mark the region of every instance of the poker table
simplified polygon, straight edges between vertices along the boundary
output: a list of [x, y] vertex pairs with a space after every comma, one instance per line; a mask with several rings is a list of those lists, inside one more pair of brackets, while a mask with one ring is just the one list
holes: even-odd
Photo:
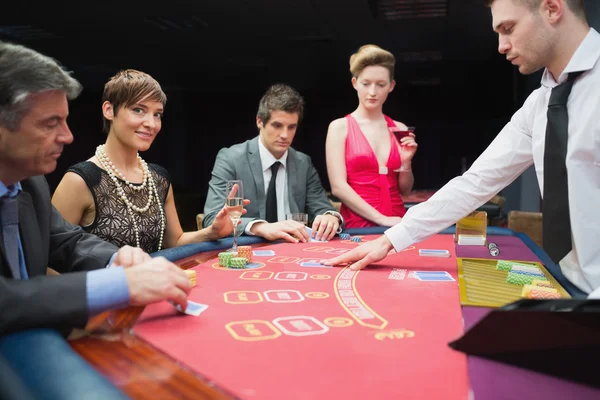
[[[209, 306], [199, 317], [182, 314], [167, 302], [105, 315], [117, 332], [81, 337], [70, 341], [71, 346], [109, 380], [132, 398], [227, 399], [335, 399], [340, 398], [421, 399], [561, 399], [566, 398], [599, 399], [600, 389], [454, 351], [447, 345], [490, 311], [484, 307], [461, 307], [457, 279], [457, 257], [492, 258], [483, 246], [455, 246], [450, 229], [392, 255], [362, 271], [352, 271], [344, 266], [327, 268], [318, 264], [318, 260], [346, 252], [360, 244], [337, 238], [329, 242], [290, 243], [266, 243], [257, 237], [241, 237], [238, 244], [253, 246], [253, 259], [248, 269], [231, 269], [220, 266], [216, 255], [231, 246], [231, 239], [184, 246], [155, 253], [197, 273], [197, 284], [188, 299]], [[496, 242], [504, 259], [540, 261], [573, 298], [586, 296], [566, 280], [544, 252], [527, 237], [504, 228], [488, 227], [489, 240]], [[381, 227], [347, 231], [365, 241], [376, 239], [383, 231]], [[418, 249], [447, 249], [450, 253], [450, 258], [420, 257]]]

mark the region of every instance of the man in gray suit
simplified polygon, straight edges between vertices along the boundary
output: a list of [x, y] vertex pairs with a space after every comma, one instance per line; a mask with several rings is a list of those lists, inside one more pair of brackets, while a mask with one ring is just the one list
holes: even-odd
[[291, 146], [299, 123], [303, 117], [304, 101], [297, 91], [287, 85], [277, 84], [270, 87], [260, 101], [256, 119], [259, 135], [253, 139], [219, 151], [214, 166], [204, 210], [205, 214], [203, 225], [208, 227], [225, 202], [226, 181], [231, 180], [243, 180], [244, 197], [251, 202], [246, 208], [247, 212], [239, 228], [249, 235], [256, 235], [271, 240], [282, 239], [293, 243], [309, 241], [310, 237], [304, 225], [298, 222], [286, 219], [287, 213], [307, 213], [312, 225], [312, 237], [318, 240], [329, 240], [338, 232], [343, 224], [343, 220], [328, 200], [317, 172], [308, 155], [294, 150]]
[[[55, 328], [67, 333], [71, 328], [84, 326], [89, 317], [104, 311], [129, 305], [143, 305], [169, 299], [185, 308], [191, 285], [186, 275], [180, 268], [163, 258], [152, 258], [141, 250], [126, 246], [120, 250], [64, 220], [51, 203], [49, 189], [43, 175], [53, 171], [65, 145], [72, 142], [73, 136], [67, 125], [68, 100], [78, 97], [82, 86], [53, 60], [26, 47], [0, 42], [0, 335], [30, 328]], [[59, 272], [61, 276], [46, 276], [47, 266]]]

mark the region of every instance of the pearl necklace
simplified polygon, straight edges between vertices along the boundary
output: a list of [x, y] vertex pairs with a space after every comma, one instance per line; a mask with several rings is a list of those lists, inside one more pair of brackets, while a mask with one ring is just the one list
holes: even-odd
[[[153, 178], [145, 161], [137, 154], [138, 161], [143, 172], [143, 183], [140, 185], [135, 185], [129, 182], [117, 168], [106, 154], [104, 145], [99, 145], [96, 150], [95, 154], [101, 166], [108, 174], [115, 185], [118, 194], [125, 204], [127, 209], [130, 220], [134, 230], [136, 241], [136, 246], [140, 248], [139, 230], [135, 220], [133, 212], [142, 213], [146, 212], [150, 207], [153, 199], [155, 199], [159, 210], [161, 221], [161, 226], [158, 250], [161, 250], [166, 226], [164, 211], [160, 203], [160, 198]], [[129, 200], [117, 177], [121, 178], [125, 184], [135, 191], [140, 191], [148, 186], [149, 192], [147, 204], [143, 207], [138, 207]]]

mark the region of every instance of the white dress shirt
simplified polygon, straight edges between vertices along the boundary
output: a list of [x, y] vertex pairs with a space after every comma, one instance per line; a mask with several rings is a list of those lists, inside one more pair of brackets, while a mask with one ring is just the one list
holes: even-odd
[[[286, 216], [290, 211], [290, 207], [286, 188], [287, 182], [286, 166], [288, 151], [283, 154], [281, 158], [276, 159], [270, 151], [266, 149], [262, 142], [262, 140], [259, 136], [258, 142], [259, 152], [262, 167], [265, 195], [267, 193], [272, 174], [271, 168], [272, 164], [279, 160], [280, 164], [276, 178], [277, 222], [286, 220]], [[266, 222], [263, 220], [254, 220], [247, 224], [245, 231], [245, 233], [251, 235], [250, 230], [253, 224], [257, 222]]]
[[544, 181], [544, 149], [547, 120], [547, 108], [552, 88], [565, 81], [569, 72], [585, 71], [575, 82], [567, 103], [569, 119], [566, 163], [568, 178], [569, 205], [573, 248], [560, 262], [562, 272], [573, 284], [588, 293], [600, 287], [600, 67], [598, 63], [600, 56], [600, 33], [591, 29], [556, 82], [548, 70], [544, 71], [540, 88], [534, 91], [489, 146], [464, 174], [451, 180], [427, 201], [409, 209], [401, 223], [384, 232], [398, 252], [436, 233], [453, 224], [486, 202], [520, 175], [533, 163], [542, 194]]

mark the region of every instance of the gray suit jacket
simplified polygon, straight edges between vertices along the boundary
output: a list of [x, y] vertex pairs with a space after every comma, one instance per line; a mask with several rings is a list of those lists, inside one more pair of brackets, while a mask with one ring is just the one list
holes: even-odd
[[[86, 291], [86, 271], [104, 268], [118, 248], [90, 234], [85, 233], [80, 227], [69, 224], [51, 204], [50, 193], [45, 177], [40, 176], [27, 179], [21, 182], [23, 190], [18, 197], [20, 236], [27, 270], [30, 280], [11, 279], [14, 275], [6, 260], [4, 245], [0, 239], [0, 334], [31, 328], [44, 327], [65, 330], [70, 328], [84, 326], [88, 318]], [[58, 276], [46, 276], [47, 266], [64, 275]]]
[[[214, 166], [204, 209], [205, 216], [203, 222], [204, 227], [210, 226], [219, 210], [225, 205], [226, 180], [242, 180], [244, 187], [244, 197], [251, 201], [239, 229], [243, 232], [250, 221], [266, 218], [266, 196], [264, 188], [263, 172], [258, 145], [259, 136], [247, 141], [219, 151]], [[288, 197], [291, 213], [308, 213], [310, 223], [317, 216], [329, 211], [336, 211], [328, 199], [317, 172], [309, 156], [289, 147], [286, 168]]]

